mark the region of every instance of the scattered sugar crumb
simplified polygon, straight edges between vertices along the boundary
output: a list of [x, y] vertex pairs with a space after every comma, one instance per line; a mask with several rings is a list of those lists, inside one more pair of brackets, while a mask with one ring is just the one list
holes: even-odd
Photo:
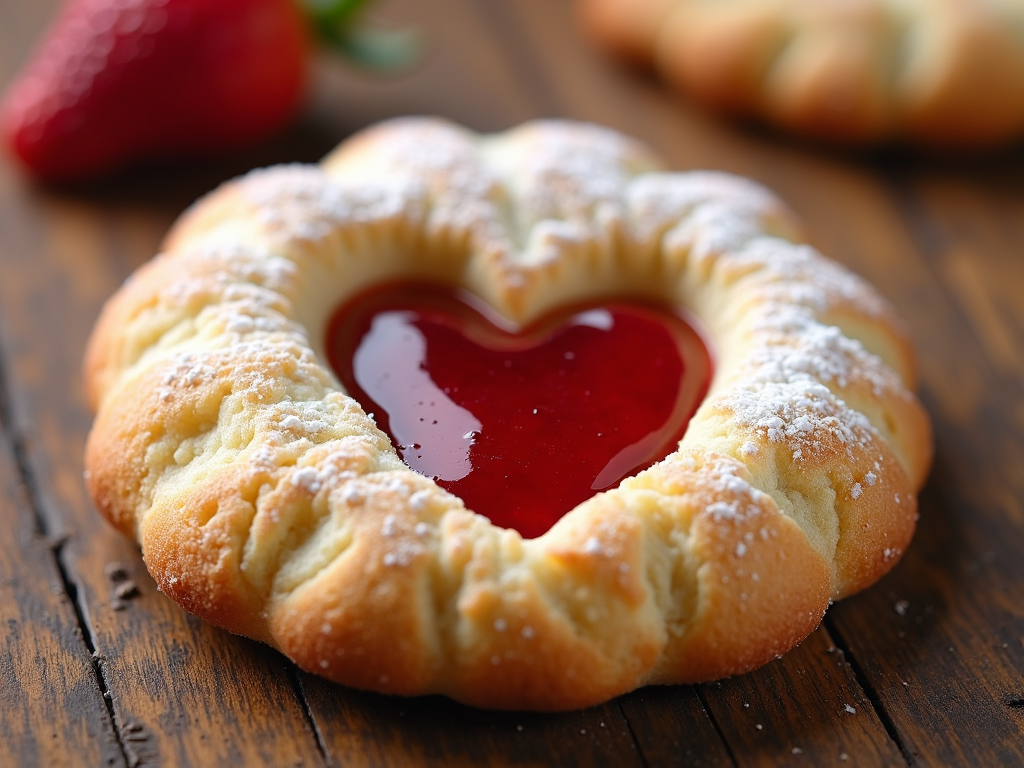
[[401, 480], [396, 478], [390, 478], [384, 486], [389, 490], [403, 496], [408, 496], [410, 492], [409, 486]]
[[412, 561], [413, 556], [416, 554], [416, 550], [409, 548], [399, 548], [398, 550], [386, 552], [382, 559], [383, 564], [388, 567], [397, 566], [403, 567], [409, 565]]
[[301, 488], [310, 493], [316, 493], [320, 490], [321, 484], [320, 476], [316, 468], [312, 467], [303, 467], [291, 475], [291, 484], [295, 487]]
[[364, 499], [364, 495], [362, 491], [353, 485], [349, 484], [342, 490], [341, 497], [345, 503], [353, 505], [360, 504]]

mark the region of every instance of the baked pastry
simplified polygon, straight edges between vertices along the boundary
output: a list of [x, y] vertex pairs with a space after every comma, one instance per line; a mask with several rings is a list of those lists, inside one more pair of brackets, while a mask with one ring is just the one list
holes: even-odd
[[[583, 707], [646, 684], [709, 680], [750, 670], [791, 648], [816, 627], [830, 602], [870, 585], [896, 563], [913, 535], [917, 499], [931, 459], [930, 425], [914, 394], [913, 352], [891, 308], [863, 281], [801, 242], [800, 228], [780, 202], [757, 184], [719, 173], [663, 173], [647, 148], [607, 129], [565, 122], [535, 122], [489, 138], [433, 118], [387, 121], [351, 138], [318, 165], [262, 169], [224, 185], [187, 211], [168, 234], [163, 253], [139, 270], [105, 306], [88, 346], [85, 381], [97, 415], [87, 446], [87, 484], [98, 510], [141, 545], [146, 564], [163, 591], [187, 610], [219, 626], [276, 646], [303, 668], [351, 686], [399, 694], [438, 692], [477, 706], [547, 710]], [[465, 287], [512, 323], [524, 324], [557, 306], [613, 296], [647, 297], [687, 307], [704, 327], [716, 363], [711, 387], [676, 450], [653, 466], [584, 501], [536, 539], [496, 526], [404, 463], [373, 419], [343, 391], [326, 363], [325, 332], [334, 308], [370, 286], [411, 277]]]
[[991, 3], [968, 0], [731, 0], [577, 0], [582, 27], [604, 47], [636, 61], [652, 64], [671, 85], [697, 100], [724, 112], [755, 117], [798, 134], [847, 143], [866, 143], [896, 140], [948, 146], [985, 146], [1007, 141], [1024, 132], [1024, 45], [1018, 31], [1024, 20], [1024, 4], [1018, 0]]

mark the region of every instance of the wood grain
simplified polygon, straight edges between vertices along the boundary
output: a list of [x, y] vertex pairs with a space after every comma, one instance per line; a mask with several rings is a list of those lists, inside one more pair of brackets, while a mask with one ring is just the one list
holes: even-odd
[[[215, 183], [201, 171], [167, 171], [162, 183], [147, 182], [144, 194], [133, 190], [140, 178], [129, 175], [93, 188], [60, 191], [35, 188], [6, 162], [0, 166], [0, 262], [4, 274], [17, 278], [0, 280], [0, 326], [6, 331], [2, 352], [10, 383], [11, 432], [24, 456], [31, 486], [48, 536], [65, 540], [61, 558], [95, 645], [99, 680], [88, 665], [82, 682], [103, 705], [101, 685], [109, 695], [116, 731], [129, 765], [199, 765], [215, 763], [255, 765], [317, 765], [323, 758], [284, 660], [274, 652], [191, 619], [158, 592], [145, 571], [137, 549], [98, 518], [86, 496], [82, 482], [82, 454], [91, 416], [84, 401], [79, 367], [86, 336], [101, 304], [134, 268], [155, 253], [160, 236], [182, 207]], [[123, 600], [115, 593], [127, 581], [135, 583], [137, 592]], [[125, 577], [113, 582], [110, 566], [118, 564]], [[75, 704], [70, 711], [83, 718], [88, 713]], [[41, 704], [35, 715], [47, 715]]]
[[738, 765], [786, 766], [798, 758], [809, 765], [892, 766], [904, 764], [903, 756], [889, 735], [851, 669], [843, 651], [835, 645], [827, 630], [823, 626], [782, 659], [744, 676], [701, 686], [709, 711], [719, 725]]
[[736, 765], [729, 747], [714, 724], [704, 702], [694, 686], [650, 686], [620, 697], [617, 701], [635, 738], [646, 765], [685, 768], [711, 768]]
[[21, 486], [6, 432], [0, 427], [0, 561], [0, 623], [3, 627], [0, 649], [0, 765], [70, 765], [78, 763], [114, 768], [126, 764], [93, 669], [93, 662], [49, 544], [38, 534], [29, 499]]
[[[193, 765], [218, 760], [239, 764], [289, 765], [322, 761], [314, 736], [287, 675], [285, 662], [276, 654], [192, 620], [158, 592], [146, 574], [137, 549], [95, 516], [83, 489], [81, 456], [91, 417], [84, 402], [79, 367], [85, 337], [103, 299], [115, 290], [125, 275], [117, 262], [138, 263], [153, 253], [168, 216], [165, 211], [142, 217], [114, 206], [101, 213], [79, 201], [38, 193], [33, 200], [6, 187], [0, 188], [5, 236], [0, 251], [5, 272], [18, 274], [18, 281], [0, 281], [0, 323], [17, 342], [3, 351], [10, 378], [11, 429], [26, 458], [26, 465], [50, 536], [66, 538], [61, 557], [93, 637], [103, 680], [110, 693], [117, 728], [130, 764]], [[110, 575], [110, 565], [120, 563], [139, 592], [128, 601], [118, 599]], [[151, 236], [137, 238], [144, 250], [122, 253], [129, 241], [110, 237], [109, 230], [149, 232]]]
[[[1024, 273], [1019, 260], [1024, 184], [977, 183], [972, 174], [920, 170], [900, 173], [904, 215], [915, 224], [915, 236], [923, 259], [936, 278], [915, 286], [916, 299], [902, 309], [916, 326], [926, 330], [925, 396], [935, 421], [938, 458], [931, 484], [922, 498], [922, 523], [914, 548], [884, 590], [871, 591], [840, 607], [834, 617], [837, 628], [864, 648], [857, 654], [911, 756], [929, 764], [965, 764], [975, 761], [1006, 765], [1024, 762], [1024, 711], [1017, 703], [1024, 695], [1024, 563], [1019, 555], [1024, 523], [1019, 501], [1024, 497], [1024, 478], [1018, 468], [1024, 459], [1021, 363], [1008, 347], [1021, 347], [1020, 297], [1024, 291]], [[1020, 159], [1006, 158], [1019, 171]]]
[[624, 716], [614, 703], [576, 712], [551, 714], [493, 712], [466, 707], [441, 697], [424, 697], [417, 699], [395, 699], [374, 694], [349, 691], [316, 677], [303, 675], [303, 687], [317, 720], [328, 756], [339, 765], [422, 766], [534, 766], [557, 765], [599, 766], [644, 766]]
[[[0, 433], [0, 516], [10, 523], [0, 535], [0, 616], [7, 626], [0, 666], [0, 694], [22, 706], [0, 708], [0, 764], [123, 765], [553, 765], [1024, 765], [1024, 520], [1024, 289], [1024, 150], [957, 162], [896, 152], [879, 155], [844, 155], [720, 120], [668, 94], [652, 77], [607, 60], [574, 33], [570, 3], [389, 0], [377, 9], [384, 19], [419, 28], [431, 47], [423, 66], [406, 77], [370, 78], [326, 56], [318, 58], [306, 111], [293, 129], [261, 148], [211, 163], [137, 169], [97, 184], [61, 190], [34, 187], [6, 160], [0, 160], [0, 359], [7, 418]], [[480, 712], [435, 697], [405, 701], [348, 690], [296, 671], [275, 652], [190, 618], [155, 590], [135, 547], [96, 516], [81, 486], [81, 452], [90, 421], [78, 371], [83, 343], [101, 304], [136, 266], [152, 256], [166, 227], [186, 205], [220, 181], [258, 164], [315, 160], [347, 135], [378, 119], [410, 113], [440, 114], [479, 130], [499, 130], [535, 117], [566, 117], [603, 123], [648, 141], [675, 168], [717, 168], [753, 177], [776, 190], [804, 219], [818, 247], [874, 282], [905, 317], [919, 347], [923, 398], [936, 423], [937, 464], [922, 500], [918, 536], [903, 561], [878, 585], [831, 608], [824, 625], [796, 650], [751, 675], [708, 685], [644, 689], [592, 710], [555, 716]], [[0, 5], [0, 86], [9, 80], [55, 6], [55, 0], [11, 0]]]

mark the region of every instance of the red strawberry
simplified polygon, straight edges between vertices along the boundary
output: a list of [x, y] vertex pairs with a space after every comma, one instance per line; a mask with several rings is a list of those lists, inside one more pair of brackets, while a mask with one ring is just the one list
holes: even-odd
[[18, 81], [13, 85], [0, 114], [0, 129], [7, 143], [32, 171], [44, 179], [59, 180], [86, 177], [142, 158], [210, 154], [258, 141], [275, 131], [292, 116], [301, 98], [306, 72], [307, 28], [294, 0], [69, 0]]

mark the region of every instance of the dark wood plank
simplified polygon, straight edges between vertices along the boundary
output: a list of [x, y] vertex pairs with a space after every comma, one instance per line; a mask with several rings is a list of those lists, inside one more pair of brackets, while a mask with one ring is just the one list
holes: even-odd
[[0, 424], [0, 546], [0, 624], [4, 626], [0, 646], [0, 765], [70, 765], [121, 766], [125, 763], [91, 658], [51, 549], [38, 533], [28, 497], [21, 486], [5, 432]]
[[[964, 499], [957, 477], [941, 452], [935, 479], [923, 497], [922, 516], [928, 519], [898, 571], [878, 589], [870, 590], [834, 607], [830, 620], [846, 643], [856, 649], [856, 660], [896, 730], [903, 749], [915, 763], [942, 765], [1011, 765], [1021, 763], [1024, 746], [1024, 717], [1016, 704], [1024, 695], [1022, 638], [1024, 634], [1024, 618], [1020, 612], [1022, 567], [1012, 539], [1001, 544], [979, 541], [976, 501]], [[947, 438], [940, 432], [940, 452]]]
[[673, 686], [650, 686], [620, 697], [617, 701], [639, 746], [646, 765], [654, 766], [671, 766], [681, 768], [723, 768], [736, 764], [720, 733], [715, 730], [696, 688], [688, 685]]
[[[157, 758], [166, 765], [201, 764], [216, 760], [249, 765], [315, 764], [322, 760], [315, 739], [279, 655], [192, 620], [158, 592], [146, 575], [137, 548], [97, 518], [82, 487], [82, 452], [91, 417], [84, 403], [79, 366], [86, 335], [102, 300], [115, 290], [125, 275], [119, 266], [151, 254], [168, 215], [160, 209], [151, 216], [125, 211], [102, 214], [85, 202], [31, 194], [11, 181], [7, 170], [7, 183], [0, 182], [0, 209], [6, 236], [0, 246], [0, 268], [8, 278], [0, 282], [0, 320], [14, 341], [4, 352], [11, 383], [12, 428], [21, 443], [50, 536], [64, 536], [63, 561], [76, 590], [100, 659], [100, 668], [111, 694], [117, 726], [131, 762]], [[121, 563], [140, 591], [122, 610], [110, 576], [112, 563]], [[125, 256], [117, 251], [146, 240], [139, 232], [151, 233], [144, 251]]]
[[347, 690], [313, 676], [303, 675], [303, 686], [318, 723], [328, 756], [339, 765], [410, 766], [531, 766], [560, 765], [597, 766], [643, 766], [625, 718], [614, 703], [575, 712], [548, 714], [495, 712], [468, 707], [439, 696], [403, 699]]
[[518, 65], [485, 31], [491, 3], [447, 0], [426, 3], [403, 0], [386, 0], [373, 4], [372, 16], [393, 27], [415, 29], [425, 42], [425, 55], [416, 67], [401, 74], [386, 76], [369, 76], [327, 52], [317, 58], [306, 121], [330, 132], [333, 143], [372, 123], [391, 117], [420, 114], [441, 116], [479, 131], [500, 131], [535, 115], [536, 109], [531, 92], [521, 79]]
[[834, 644], [826, 628], [821, 627], [785, 657], [747, 675], [701, 686], [709, 708], [722, 731], [738, 764], [755, 766], [788, 765], [798, 760], [808, 765], [903, 766], [905, 761], [857, 680], [842, 650]]
[[[152, 256], [166, 227], [186, 204], [231, 172], [229, 167], [168, 169], [130, 174], [108, 183], [62, 192], [35, 188], [6, 158], [0, 161], [0, 303], [0, 325], [6, 332], [1, 352], [10, 382], [11, 429], [25, 457], [32, 490], [48, 536], [66, 541], [60, 555], [95, 644], [101, 681], [86, 667], [98, 697], [101, 683], [108, 687], [116, 728], [129, 764], [201, 765], [217, 762], [251, 765], [315, 765], [323, 762], [316, 740], [283, 658], [267, 649], [194, 621], [158, 593], [146, 574], [136, 547], [113, 531], [93, 511], [82, 486], [82, 453], [91, 415], [85, 405], [79, 368], [85, 339], [100, 306], [135, 266]], [[0, 27], [19, 44], [8, 49], [25, 54], [47, 18], [35, 2], [0, 6]], [[26, 738], [49, 739], [52, 708], [43, 700], [30, 703], [26, 721], [34, 730]], [[100, 761], [86, 759], [97, 747], [74, 750], [76, 739], [55, 746], [70, 750], [63, 759], [100, 765]], [[88, 718], [87, 699], [66, 699], [70, 717]], [[138, 591], [128, 600], [119, 599], [115, 591], [131, 580]], [[0, 84], [9, 80], [18, 61], [5, 58]]]
[[1021, 427], [1024, 414], [1024, 370], [1015, 352], [1024, 340], [1020, 318], [1024, 287], [1020, 258], [1024, 184], [1000, 181], [1007, 169], [1022, 170], [1019, 153], [1009, 152], [999, 173], [980, 172], [977, 167], [950, 176], [916, 163], [898, 171], [906, 196], [904, 204], [925, 258], [938, 278], [916, 285], [917, 300], [907, 303], [912, 323], [930, 329], [926, 336], [925, 396], [935, 419], [938, 457], [932, 480], [922, 499], [922, 525], [914, 546], [883, 592], [870, 592], [838, 608], [834, 621], [844, 636], [856, 637], [862, 664], [911, 755], [935, 764], [1016, 764], [1024, 762], [1024, 668], [1024, 566], [1018, 549], [1024, 530]]
[[[1019, 386], [1024, 382], [1024, 364], [1019, 353], [1024, 334], [1024, 306], [1021, 301], [1024, 284], [1024, 261], [1019, 257], [1024, 239], [1024, 151], [1007, 152], [998, 168], [992, 166], [996, 159], [988, 159], [978, 170], [960, 172], [909, 168], [900, 174], [908, 199], [908, 214], [918, 226], [922, 249], [938, 274], [949, 300], [965, 322], [993, 372], [1008, 381], [999, 381], [993, 396], [1019, 397], [1020, 391], [1005, 391], [1008, 384]], [[1015, 428], [1024, 425], [1020, 414], [1015, 412], [1012, 419]], [[1016, 478], [1024, 488], [1024, 478]], [[1008, 172], [1013, 180], [1003, 179]]]
[[[752, 675], [709, 686], [646, 689], [586, 712], [552, 716], [484, 713], [434, 698], [406, 701], [354, 692], [302, 675], [306, 699], [327, 756], [343, 764], [637, 764], [661, 765], [840, 764], [1015, 764], [1024, 762], [1024, 571], [1017, 549], [1024, 523], [1024, 476], [1019, 472], [1024, 412], [1022, 363], [1024, 210], [1019, 156], [1005, 167], [935, 172], [935, 163], [837, 155], [726, 123], [667, 95], [652, 78], [607, 61], [576, 35], [567, 4], [395, 1], [379, 10], [394, 22], [418, 24], [432, 44], [426, 65], [407, 77], [372, 80], [328, 58], [319, 59], [308, 108], [296, 129], [261, 149], [216, 163], [130, 172], [106, 183], [63, 193], [35, 189], [7, 164], [0, 165], [0, 351], [11, 381], [13, 425], [48, 536], [68, 538], [61, 557], [98, 648], [102, 681], [92, 673], [67, 600], [48, 591], [61, 582], [47, 544], [31, 532], [0, 544], [4, 617], [19, 620], [18, 657], [47, 661], [5, 678], [32, 681], [63, 663], [69, 691], [92, 674], [92, 692], [55, 720], [68, 755], [121, 760], [108, 739], [117, 730], [129, 761], [175, 764], [317, 764], [323, 759], [286, 665], [273, 652], [190, 619], [154, 590], [133, 545], [108, 529], [91, 510], [80, 483], [82, 445], [90, 418], [83, 404], [78, 368], [82, 344], [101, 302], [137, 264], [150, 257], [164, 229], [182, 208], [221, 179], [269, 161], [314, 160], [346, 135], [376, 119], [416, 112], [441, 114], [481, 130], [498, 130], [532, 117], [561, 116], [598, 121], [646, 140], [678, 168], [709, 167], [750, 175], [776, 189], [804, 217], [821, 249], [865, 275], [897, 304], [919, 341], [925, 402], [935, 416], [938, 452], [935, 476], [923, 495], [919, 536], [901, 565], [876, 587], [833, 608], [826, 625], [792, 653]], [[0, 84], [24, 57], [54, 2], [19, 1], [0, 5]], [[16, 727], [0, 720], [16, 737], [0, 747], [0, 762], [45, 742], [51, 708], [33, 700]], [[110, 686], [116, 729], [96, 712], [101, 683]], [[140, 593], [125, 602], [113, 591], [131, 579]], [[16, 489], [12, 509], [28, 509]]]
[[[54, 547], [38, 530], [38, 522], [15, 463], [9, 431], [10, 404], [5, 381], [0, 381], [0, 535], [0, 618], [5, 628], [0, 656], [0, 696], [5, 704], [0, 709], [0, 765], [59, 765], [82, 764], [118, 766], [126, 765], [94, 666], [94, 662], [57, 564]], [[0, 83], [4, 81], [26, 55], [34, 38], [23, 31], [40, 29], [54, 10], [51, 2], [14, 2], [5, 4], [0, 14]], [[0, 319], [0, 377], [6, 378], [2, 355], [15, 344], [17, 330], [6, 327]], [[0, 266], [4, 283], [18, 285], [18, 275]], [[0, 219], [4, 240], [10, 235], [5, 220]], [[0, 186], [11, 180], [0, 173]]]

